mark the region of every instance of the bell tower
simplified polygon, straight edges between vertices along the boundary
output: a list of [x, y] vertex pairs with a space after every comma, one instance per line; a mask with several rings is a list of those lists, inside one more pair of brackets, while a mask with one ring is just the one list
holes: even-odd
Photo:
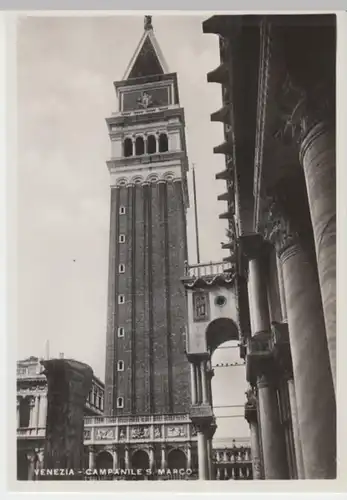
[[111, 141], [111, 158], [107, 163], [110, 174], [111, 198], [106, 361], [105, 390], [105, 415], [120, 416], [190, 413], [190, 369], [185, 353], [186, 298], [184, 288], [180, 280], [184, 272], [184, 263], [187, 259], [186, 214], [188, 203], [187, 178], [188, 163], [186, 148], [184, 110], [180, 107], [177, 75], [169, 71], [153, 31], [151, 16], [145, 16], [144, 32], [122, 80], [114, 83], [118, 99], [118, 110], [106, 120]]

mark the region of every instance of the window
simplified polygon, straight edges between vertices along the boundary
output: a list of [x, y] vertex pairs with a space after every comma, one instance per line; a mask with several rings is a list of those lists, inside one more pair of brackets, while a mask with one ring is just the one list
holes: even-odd
[[119, 243], [124, 243], [125, 241], [125, 236], [124, 234], [120, 234], [119, 237]]
[[125, 266], [124, 264], [120, 264], [119, 267], [119, 273], [124, 273], [125, 271]]
[[126, 211], [124, 206], [120, 206], [119, 210], [119, 214], [123, 215], [127, 212]]
[[118, 330], [118, 336], [119, 338], [124, 337], [124, 332], [125, 334], [124, 327], [119, 327]]
[[133, 155], [133, 144], [131, 139], [130, 138], [126, 138], [124, 142], [123, 148], [124, 156], [125, 157], [129, 157]]
[[164, 152], [168, 151], [168, 138], [166, 134], [165, 133], [161, 133], [159, 136], [159, 150], [160, 152]]
[[124, 406], [124, 404], [123, 397], [118, 397], [117, 400], [117, 408], [123, 408]]
[[125, 302], [125, 296], [122, 294], [121, 293], [118, 297], [118, 304], [124, 304]]
[[118, 360], [117, 367], [117, 371], [124, 371], [124, 363], [121, 359], [119, 362]]
[[147, 139], [147, 152], [148, 154], [152, 154], [156, 153], [156, 140], [155, 136], [151, 135], [149, 135]]
[[137, 137], [135, 143], [135, 149], [136, 155], [143, 155], [144, 153], [144, 141], [142, 137]]

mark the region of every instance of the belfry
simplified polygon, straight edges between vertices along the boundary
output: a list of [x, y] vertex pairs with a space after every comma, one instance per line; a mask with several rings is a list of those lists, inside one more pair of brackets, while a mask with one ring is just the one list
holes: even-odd
[[[184, 112], [179, 103], [177, 75], [169, 71], [155, 36], [150, 16], [146, 16], [143, 34], [122, 80], [114, 83], [119, 103], [118, 111], [106, 120], [112, 145], [111, 159], [107, 163], [111, 181], [111, 208], [110, 237], [105, 389], [105, 415], [116, 417], [128, 417], [122, 436], [125, 443], [131, 445], [132, 437], [142, 437], [146, 445], [137, 453], [142, 453], [142, 466], [153, 468], [158, 453], [158, 466], [165, 466], [166, 452], [159, 442], [175, 441], [176, 461], [181, 459], [181, 467], [191, 466], [190, 449], [190, 434], [193, 428], [189, 418], [190, 394], [190, 369], [185, 353], [185, 291], [180, 279], [184, 272], [184, 263], [187, 258], [186, 211], [188, 204], [187, 178], [188, 163], [186, 150]], [[133, 464], [131, 457], [132, 449], [126, 450], [125, 465]], [[147, 426], [132, 425], [143, 421]], [[157, 446], [153, 442], [154, 436], [159, 439]], [[158, 425], [149, 424], [157, 421]]]

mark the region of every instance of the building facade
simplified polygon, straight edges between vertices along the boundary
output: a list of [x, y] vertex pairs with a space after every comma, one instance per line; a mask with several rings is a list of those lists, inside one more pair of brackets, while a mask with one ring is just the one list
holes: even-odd
[[249, 388], [244, 414], [250, 424], [254, 479], [332, 479], [336, 477], [336, 405], [335, 401], [336, 359], [336, 218], [335, 111], [336, 19], [334, 15], [267, 16], [242, 16], [214, 16], [203, 23], [203, 32], [219, 36], [220, 64], [208, 74], [208, 81], [220, 84], [222, 91], [222, 107], [211, 115], [211, 120], [224, 124], [224, 140], [213, 152], [225, 155], [227, 168], [216, 177], [226, 181], [226, 191], [218, 198], [227, 202], [227, 212], [221, 215], [229, 220], [229, 240], [225, 248], [229, 249], [236, 285], [242, 358], [246, 359]]
[[[17, 362], [17, 477], [21, 480], [32, 479], [34, 466], [42, 465], [46, 430], [47, 408], [47, 379], [44, 373], [39, 358], [33, 356]], [[86, 417], [100, 416], [103, 415], [104, 394], [104, 384], [94, 375], [92, 383], [92, 387], [85, 404], [85, 408], [84, 412]]]

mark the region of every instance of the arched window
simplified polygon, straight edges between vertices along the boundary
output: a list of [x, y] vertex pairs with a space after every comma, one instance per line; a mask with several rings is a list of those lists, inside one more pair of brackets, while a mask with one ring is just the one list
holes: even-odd
[[130, 138], [126, 138], [124, 142], [124, 157], [129, 157], [133, 155], [133, 144], [131, 139]]
[[120, 234], [119, 237], [119, 243], [124, 243], [125, 241], [125, 236], [124, 234]]
[[118, 297], [118, 304], [124, 304], [125, 302], [125, 296], [122, 294], [121, 293]]
[[119, 338], [124, 337], [124, 327], [119, 327], [118, 330], [118, 336]]
[[19, 427], [29, 427], [30, 423], [30, 402], [28, 398], [20, 398], [19, 415]]
[[143, 155], [144, 153], [144, 141], [142, 137], [138, 137], [136, 138], [135, 147], [136, 155]]
[[117, 408], [123, 408], [124, 406], [124, 404], [123, 397], [118, 397], [117, 400]]
[[125, 266], [124, 264], [120, 264], [119, 267], [119, 273], [124, 273], [125, 271]]
[[152, 154], [156, 153], [156, 139], [154, 135], [149, 135], [147, 139], [147, 152], [148, 154]]
[[168, 151], [168, 138], [166, 134], [165, 133], [161, 133], [159, 136], [159, 150], [160, 152], [164, 152]]
[[119, 213], [120, 215], [124, 215], [126, 212], [126, 211], [124, 206], [120, 206], [119, 209]]
[[119, 362], [118, 360], [117, 367], [117, 371], [124, 371], [124, 363], [121, 359]]

